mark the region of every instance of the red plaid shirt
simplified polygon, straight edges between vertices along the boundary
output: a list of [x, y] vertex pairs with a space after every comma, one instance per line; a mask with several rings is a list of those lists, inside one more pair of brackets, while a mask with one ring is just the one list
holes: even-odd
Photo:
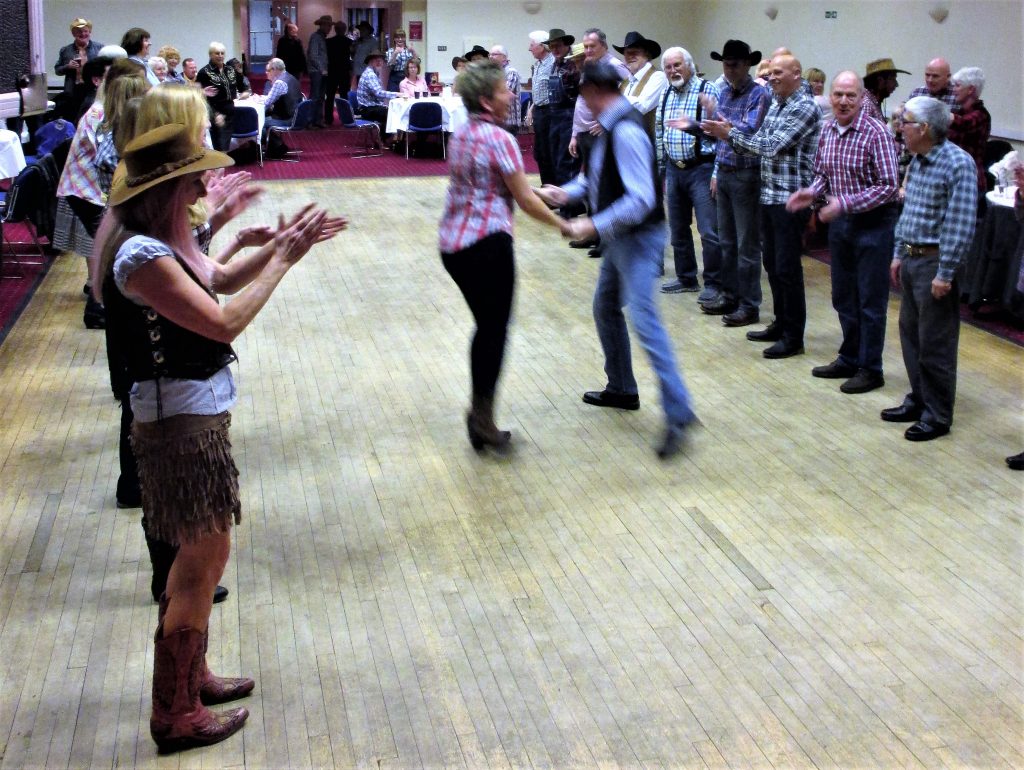
[[827, 195], [837, 198], [844, 213], [861, 213], [895, 200], [899, 186], [898, 155], [894, 140], [885, 125], [861, 110], [844, 133], [840, 133], [839, 126], [834, 119], [827, 121], [820, 136], [814, 166], [814, 178], [811, 186], [818, 197]]
[[967, 152], [974, 159], [977, 169], [978, 182], [980, 191], [985, 192], [987, 188], [984, 163], [985, 151], [991, 132], [991, 116], [980, 99], [967, 112], [961, 113], [954, 112], [948, 131], [947, 139]]
[[448, 160], [450, 175], [444, 212], [440, 224], [440, 252], [452, 253], [465, 249], [489, 235], [499, 232], [513, 233], [513, 197], [504, 180], [503, 176], [524, 170], [520, 149], [514, 138], [505, 130], [495, 125], [484, 116], [470, 115], [470, 120], [454, 133], [448, 145]]

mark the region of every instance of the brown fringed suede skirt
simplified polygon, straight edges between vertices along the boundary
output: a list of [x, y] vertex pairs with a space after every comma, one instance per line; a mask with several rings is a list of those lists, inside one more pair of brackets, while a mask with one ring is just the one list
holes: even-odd
[[214, 416], [183, 414], [152, 422], [133, 422], [131, 444], [137, 459], [143, 507], [147, 520], [149, 536], [176, 545], [186, 542], [194, 542], [206, 535], [228, 531], [233, 523], [241, 522], [238, 471], [231, 454], [229, 431], [231, 416], [227, 411]]

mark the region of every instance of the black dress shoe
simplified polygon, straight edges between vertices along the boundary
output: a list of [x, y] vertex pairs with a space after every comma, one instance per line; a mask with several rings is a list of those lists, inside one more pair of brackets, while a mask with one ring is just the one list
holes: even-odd
[[819, 378], [832, 379], [844, 379], [852, 377], [857, 374], [857, 367], [843, 363], [839, 358], [827, 365], [812, 368], [812, 376]]
[[685, 442], [687, 426], [684, 424], [672, 424], [667, 427], [663, 440], [656, 450], [657, 456], [663, 460], [668, 459], [680, 452], [683, 447]]
[[229, 590], [223, 586], [217, 585], [214, 591], [213, 598], [213, 603], [215, 604], [223, 602], [227, 598], [229, 594]]
[[1022, 453], [1012, 456], [1006, 458], [1006, 463], [1009, 468], [1013, 470], [1024, 470], [1024, 451]]
[[734, 327], [739, 327], [754, 324], [759, 322], [759, 311], [755, 309], [740, 309], [725, 315], [722, 320], [723, 326]]
[[737, 302], [722, 296], [717, 299], [709, 303], [700, 305], [702, 311], [707, 314], [712, 315], [726, 315], [732, 313], [737, 309]]
[[763, 356], [768, 359], [782, 359], [805, 353], [803, 345], [788, 343], [783, 340], [779, 340], [762, 352]]
[[596, 246], [588, 250], [587, 255], [590, 258], [601, 258], [602, 256], [601, 250], [600, 246]]
[[119, 509], [129, 509], [140, 508], [142, 504], [141, 497], [141, 492], [133, 495], [116, 496], [116, 507]]
[[921, 408], [911, 402], [905, 402], [899, 406], [885, 409], [880, 412], [881, 420], [889, 422], [916, 422], [920, 419], [922, 412]]
[[919, 421], [905, 431], [904, 436], [907, 440], [917, 442], [933, 440], [949, 433], [951, 428], [947, 425], [926, 423], [927, 422]]
[[757, 342], [776, 342], [782, 339], [782, 330], [777, 324], [773, 323], [768, 326], [764, 330], [747, 332], [746, 339]]
[[616, 408], [627, 410], [638, 410], [640, 406], [638, 394], [626, 394], [616, 393], [606, 390], [602, 391], [589, 391], [584, 393], [582, 398], [584, 402], [595, 406]]
[[597, 239], [589, 238], [591, 239], [583, 239], [571, 240], [568, 245], [572, 248], [581, 249], [588, 249], [596, 246], [598, 242]]
[[875, 372], [867, 369], [860, 368], [857, 373], [840, 386], [840, 391], [847, 394], [859, 394], [868, 392], [883, 387], [885, 383], [883, 375], [879, 372]]

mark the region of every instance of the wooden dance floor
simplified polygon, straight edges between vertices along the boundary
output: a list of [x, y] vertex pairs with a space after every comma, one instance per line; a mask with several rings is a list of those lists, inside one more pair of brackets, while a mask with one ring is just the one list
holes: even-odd
[[512, 429], [516, 451], [509, 457], [477, 456], [466, 441], [468, 310], [439, 263], [435, 235], [445, 179], [279, 182], [243, 223], [262, 222], [313, 197], [352, 217], [352, 229], [300, 263], [237, 345], [239, 398], [232, 428], [245, 508], [224, 582], [232, 594], [211, 617], [210, 667], [223, 674], [251, 674], [257, 681], [245, 730], [216, 747], [158, 758], [148, 732], [155, 604], [138, 512], [115, 509], [118, 409], [110, 394], [102, 333], [82, 328], [82, 260], [59, 258], [0, 353], [0, 768], [122, 767], [255, 768], [767, 768], [1024, 767], [1024, 687], [1022, 501], [1024, 474], [1007, 470], [1002, 458], [1024, 450], [1021, 349], [965, 326], [953, 433], [938, 441], [914, 445], [877, 415], [908, 389], [891, 301], [884, 390], [850, 397], [809, 370], [833, 359], [839, 338], [826, 267], [805, 259], [809, 313], [806, 356], [767, 362], [744, 334], [700, 313], [693, 294], [659, 299], [703, 424], [684, 455], [664, 464], [652, 452], [662, 428], [657, 391], [639, 344], [633, 347], [643, 409], [625, 413], [585, 406], [580, 393], [604, 386], [602, 359], [590, 311], [598, 263], [522, 217], [517, 230], [518, 294], [498, 409], [499, 423]]

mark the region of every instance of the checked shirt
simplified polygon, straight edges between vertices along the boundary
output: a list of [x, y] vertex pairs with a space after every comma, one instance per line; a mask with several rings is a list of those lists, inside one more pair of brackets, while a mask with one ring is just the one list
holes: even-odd
[[839, 125], [834, 119], [827, 121], [821, 133], [814, 165], [814, 180], [811, 186], [818, 198], [828, 195], [837, 198], [843, 213], [861, 213], [878, 207], [895, 199], [899, 185], [898, 158], [894, 140], [884, 125], [866, 114], [862, 110], [851, 123], [846, 131], [841, 133]]

